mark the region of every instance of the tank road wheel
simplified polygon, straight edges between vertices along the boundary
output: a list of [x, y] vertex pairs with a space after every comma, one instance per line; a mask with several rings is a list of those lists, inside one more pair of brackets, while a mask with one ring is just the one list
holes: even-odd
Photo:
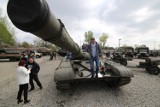
[[71, 88], [70, 83], [68, 82], [57, 82], [56, 85], [56, 89], [59, 90], [67, 90]]
[[158, 75], [160, 72], [160, 71], [159, 67], [154, 67], [150, 68], [150, 70], [151, 74], [156, 75]]
[[121, 65], [127, 66], [127, 61], [123, 61], [122, 60]]

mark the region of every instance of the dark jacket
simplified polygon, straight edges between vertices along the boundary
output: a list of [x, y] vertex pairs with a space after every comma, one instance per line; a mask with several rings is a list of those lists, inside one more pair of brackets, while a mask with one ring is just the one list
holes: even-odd
[[[101, 56], [101, 49], [98, 43], [96, 41], [96, 56], [97, 58], [100, 54]], [[88, 46], [87, 51], [90, 55], [91, 57], [92, 55], [91, 42]]]
[[38, 73], [40, 69], [40, 68], [39, 64], [34, 61], [33, 62], [33, 63], [28, 62], [26, 65], [26, 68], [31, 68], [31, 74], [38, 74]]

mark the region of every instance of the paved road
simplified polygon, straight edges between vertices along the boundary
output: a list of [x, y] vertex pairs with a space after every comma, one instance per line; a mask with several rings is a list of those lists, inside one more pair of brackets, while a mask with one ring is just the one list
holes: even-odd
[[[21, 104], [18, 106], [29, 107], [160, 107], [160, 75], [151, 75], [147, 73], [144, 69], [138, 68], [130, 67], [134, 74], [134, 78], [132, 80], [130, 84], [121, 87], [117, 89], [106, 87], [108, 86], [104, 83], [100, 82], [90, 83], [85, 83], [77, 84], [70, 90], [62, 92], [63, 91], [57, 91], [55, 87], [54, 78], [54, 72], [60, 61], [61, 60], [56, 60], [50, 61], [49, 62], [48, 57], [43, 57], [39, 62], [41, 69], [39, 74], [40, 80], [42, 83], [44, 88], [40, 91], [36, 84], [36, 88], [33, 92], [29, 92], [29, 99], [31, 99], [31, 103], [26, 105]], [[0, 62], [0, 68], [3, 67], [7, 66], [9, 68], [3, 68], [3, 72], [1, 69], [1, 74], [4, 74], [4, 72], [8, 72], [10, 76], [8, 77], [4, 77], [2, 81], [1, 79], [0, 86], [0, 107], [17, 107], [16, 101], [16, 97], [18, 89], [18, 84], [17, 86], [15, 76], [14, 74], [17, 64], [16, 62]], [[130, 66], [135, 66], [136, 63], [138, 63], [138, 59], [128, 62]], [[6, 76], [7, 74], [0, 76], [1, 77]]]

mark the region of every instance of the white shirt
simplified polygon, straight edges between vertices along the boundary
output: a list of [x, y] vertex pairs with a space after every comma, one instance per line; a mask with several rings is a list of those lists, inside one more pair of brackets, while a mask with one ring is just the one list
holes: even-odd
[[29, 76], [30, 70], [28, 70], [23, 66], [19, 66], [17, 69], [17, 81], [19, 85], [25, 84], [29, 83]]

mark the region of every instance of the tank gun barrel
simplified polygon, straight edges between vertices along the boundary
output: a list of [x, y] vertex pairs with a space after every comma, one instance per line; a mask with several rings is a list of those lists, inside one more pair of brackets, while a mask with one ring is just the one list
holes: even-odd
[[77, 57], [80, 58], [84, 59], [88, 59], [89, 55], [82, 53], [79, 47], [73, 40], [70, 36], [65, 28], [63, 23], [58, 19], [58, 21], [54, 14], [52, 14], [46, 1], [44, 0], [9, 0], [7, 7], [7, 9], [8, 15], [10, 19], [15, 26], [23, 31], [32, 33], [38, 37], [42, 38], [44, 40], [54, 44], [58, 46], [71, 52]]

